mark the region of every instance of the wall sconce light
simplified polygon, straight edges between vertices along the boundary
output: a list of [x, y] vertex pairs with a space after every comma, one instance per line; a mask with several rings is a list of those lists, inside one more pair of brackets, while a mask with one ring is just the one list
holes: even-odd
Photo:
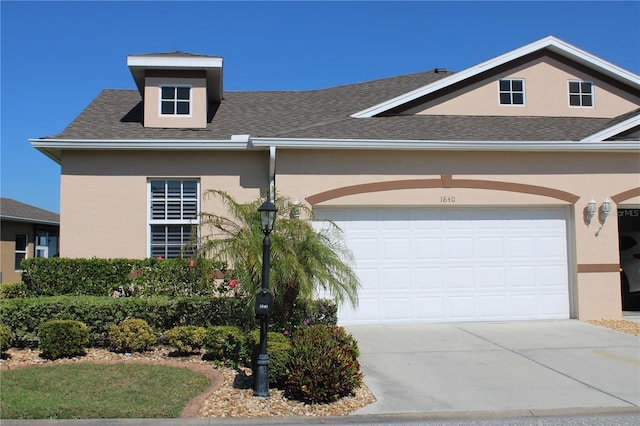
[[600, 208], [599, 213], [599, 218], [600, 226], [595, 235], [598, 236], [603, 228], [604, 224], [611, 213], [613, 204], [611, 200], [607, 197], [603, 202]]
[[584, 217], [585, 222], [588, 226], [590, 224], [598, 209], [597, 204], [597, 202], [592, 198], [588, 203], [586, 207], [585, 206]]

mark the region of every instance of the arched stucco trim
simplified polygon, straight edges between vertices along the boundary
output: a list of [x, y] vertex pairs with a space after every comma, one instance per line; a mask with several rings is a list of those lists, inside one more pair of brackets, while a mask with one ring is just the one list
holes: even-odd
[[611, 200], [618, 204], [625, 201], [637, 196], [640, 196], [640, 187], [636, 187], [636, 188], [631, 189], [612, 196]]
[[455, 179], [450, 175], [441, 175], [441, 179], [414, 179], [374, 182], [370, 183], [347, 186], [326, 191], [309, 196], [305, 199], [311, 206], [330, 200], [346, 196], [366, 193], [406, 189], [435, 188], [461, 188], [484, 189], [523, 193], [546, 196], [575, 204], [580, 197], [571, 193], [551, 188], [534, 185], [499, 181], [468, 179]]

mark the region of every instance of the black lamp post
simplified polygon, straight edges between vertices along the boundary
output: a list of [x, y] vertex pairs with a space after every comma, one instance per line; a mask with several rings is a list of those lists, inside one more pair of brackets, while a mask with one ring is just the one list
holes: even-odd
[[262, 287], [260, 292], [256, 295], [255, 314], [260, 320], [260, 350], [254, 375], [254, 396], [259, 397], [269, 397], [269, 392], [268, 380], [269, 358], [267, 351], [267, 318], [272, 314], [273, 308], [273, 296], [269, 289], [270, 249], [270, 241], [269, 234], [273, 231], [277, 210], [276, 206], [268, 200], [260, 206], [258, 210], [260, 214], [261, 228], [264, 234], [263, 245], [263, 258]]

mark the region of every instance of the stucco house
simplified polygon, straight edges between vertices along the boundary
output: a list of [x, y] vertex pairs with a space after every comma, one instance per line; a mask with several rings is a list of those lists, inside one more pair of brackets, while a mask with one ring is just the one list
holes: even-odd
[[[317, 217], [333, 219], [344, 231], [346, 242], [356, 257], [356, 271], [362, 283], [358, 309], [343, 308], [338, 314], [341, 324], [380, 324], [417, 322], [621, 318], [621, 237], [640, 234], [640, 76], [551, 36], [456, 73], [439, 69], [311, 91], [223, 91], [223, 58], [178, 52], [127, 56], [127, 63], [138, 90], [104, 90], [60, 135], [30, 140], [34, 147], [61, 165], [61, 257], [175, 257], [198, 220], [198, 212], [219, 210], [218, 200], [201, 197], [207, 189], [223, 189], [242, 201], [252, 201], [274, 189], [311, 207]], [[628, 288], [640, 291], [639, 273], [628, 272]]]
[[21, 263], [23, 259], [37, 257], [53, 257], [58, 255], [59, 229], [60, 218], [59, 214], [8, 198], [2, 197], [0, 201], [0, 282], [16, 282], [21, 280]]

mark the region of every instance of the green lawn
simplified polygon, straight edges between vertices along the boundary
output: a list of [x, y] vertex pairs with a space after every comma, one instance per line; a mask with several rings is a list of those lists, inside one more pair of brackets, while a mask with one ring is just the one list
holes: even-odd
[[87, 364], [82, 363], [20, 369], [2, 372], [0, 379], [0, 418], [43, 418], [62, 419], [85, 418], [173, 418], [178, 417], [189, 400], [205, 390], [211, 384], [208, 378], [184, 368], [169, 367], [160, 365], [128, 364], [121, 363], [109, 365]]

